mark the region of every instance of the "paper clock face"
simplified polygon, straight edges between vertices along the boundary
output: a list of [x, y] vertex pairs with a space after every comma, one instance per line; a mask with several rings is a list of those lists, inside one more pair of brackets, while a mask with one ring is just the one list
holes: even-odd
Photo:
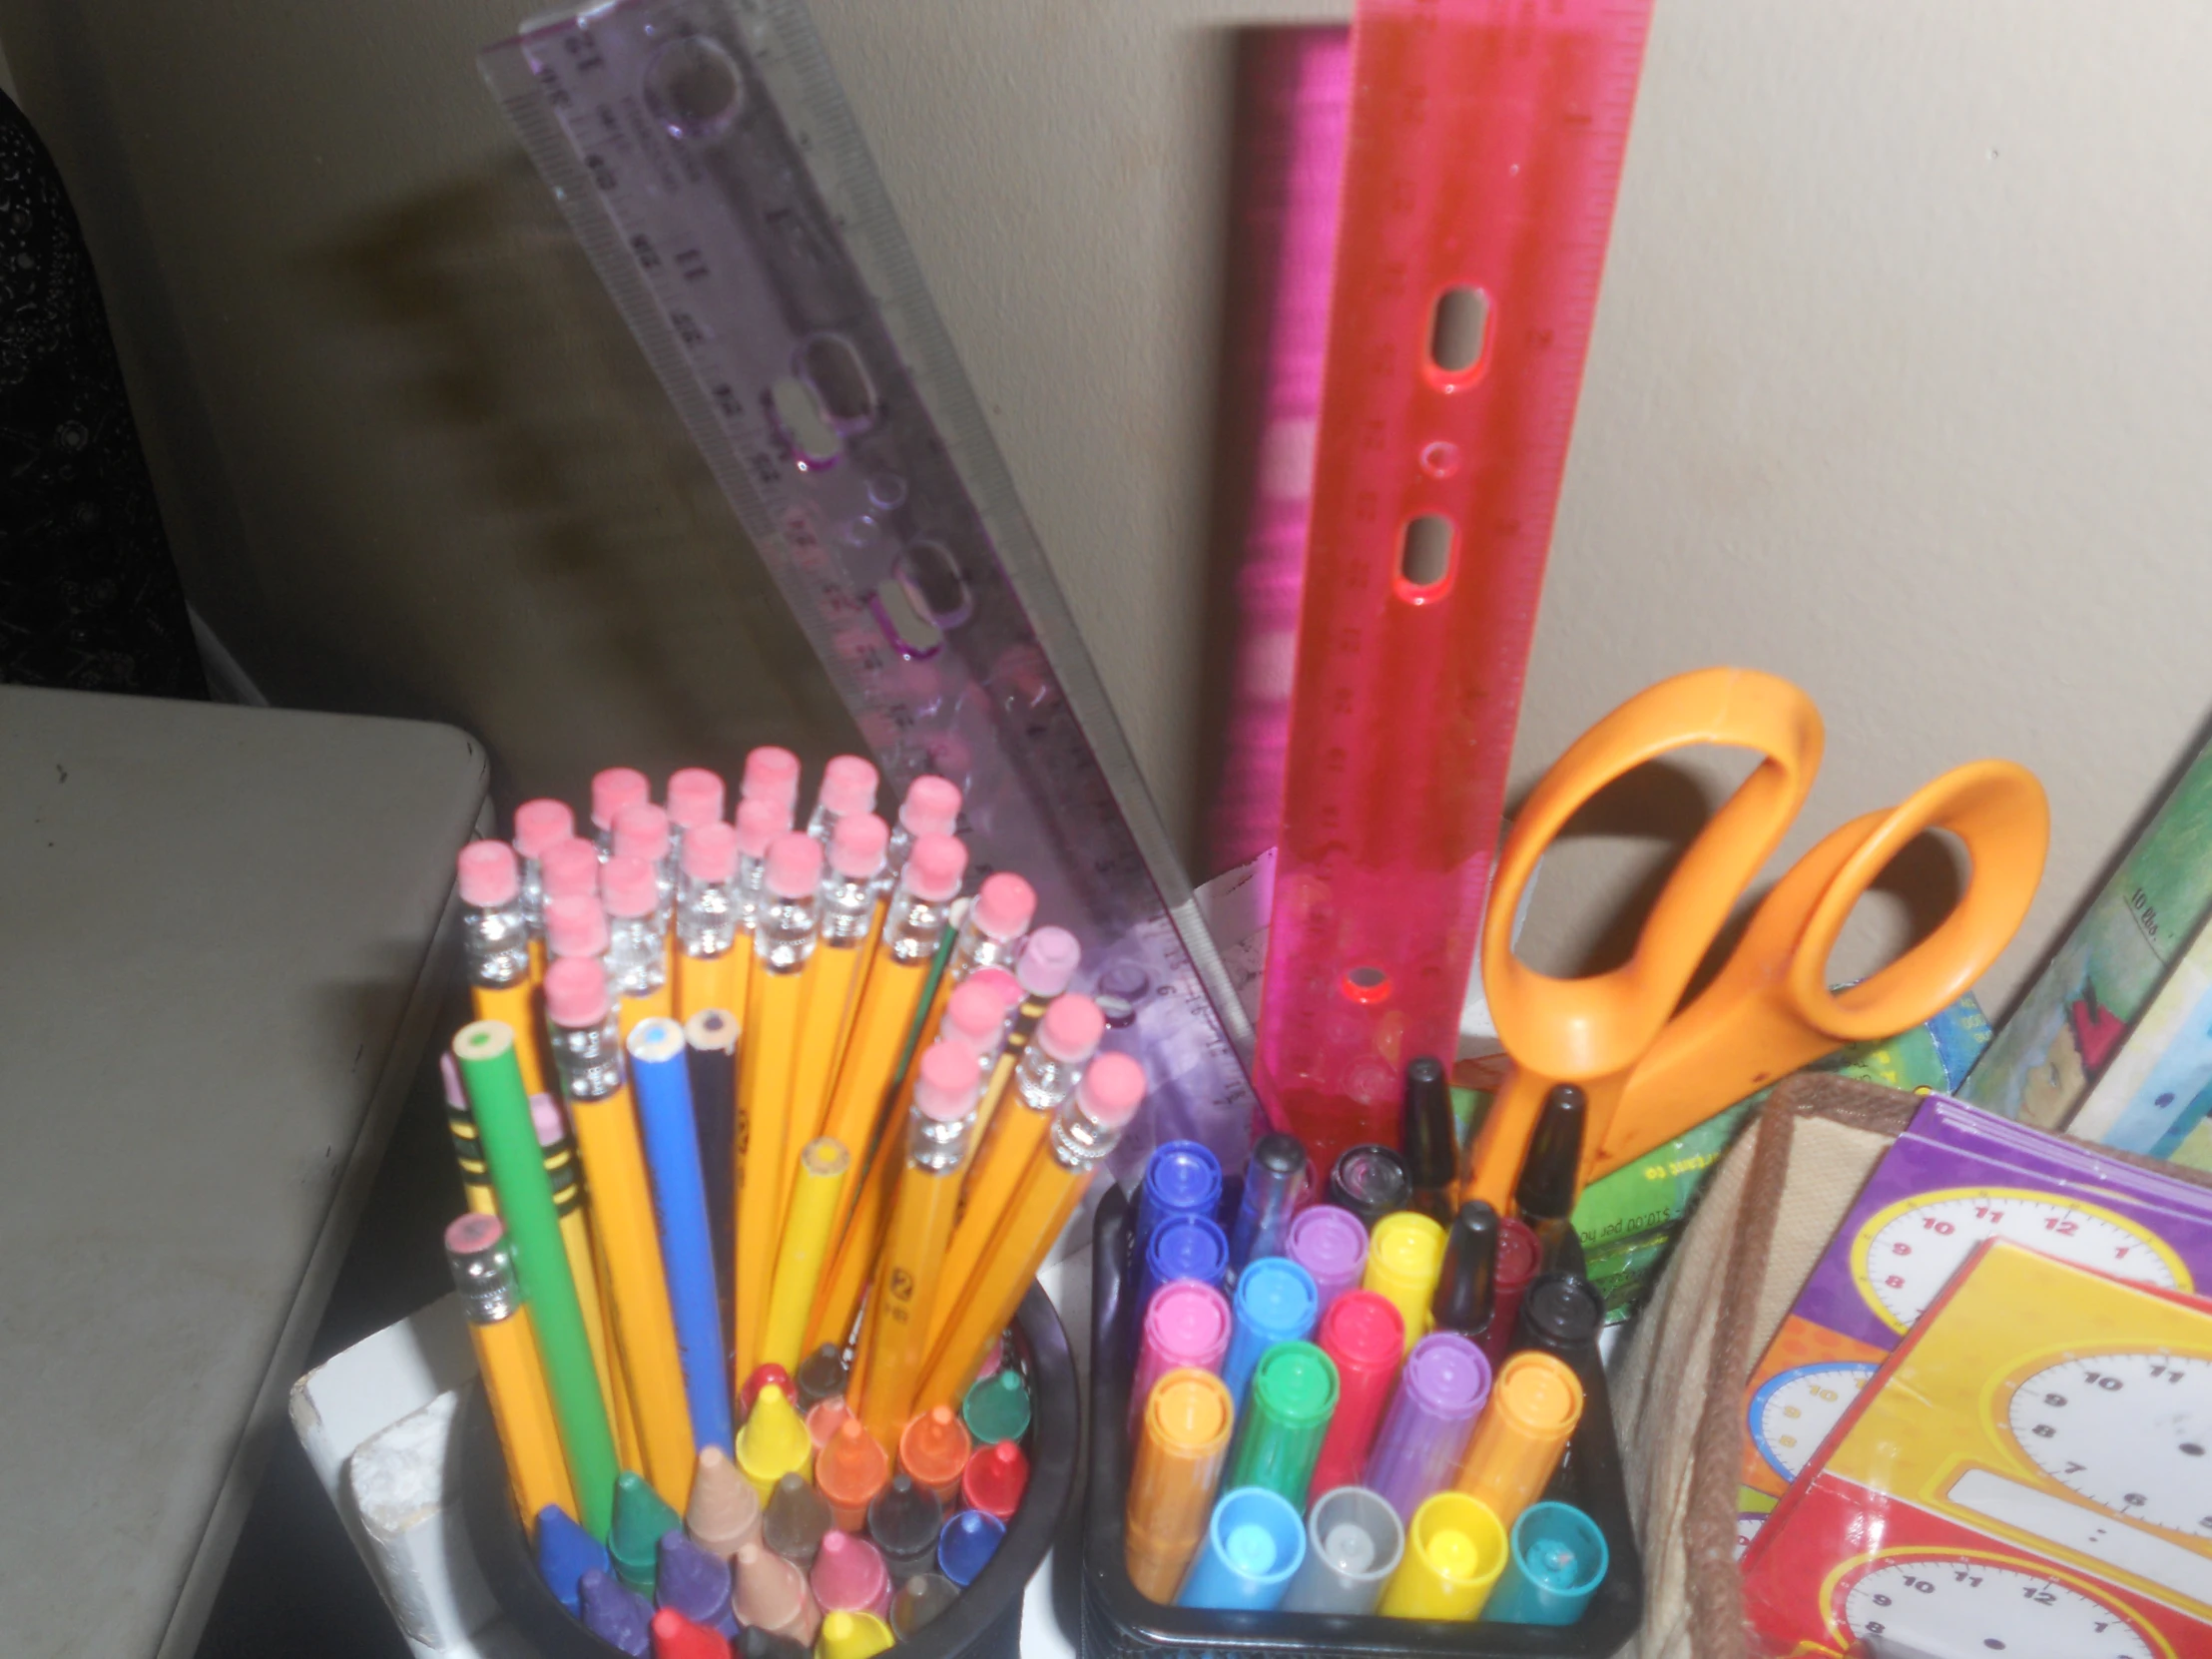
[[1796, 1367], [1769, 1380], [1754, 1395], [1748, 1413], [1749, 1428], [1759, 1453], [1784, 1480], [1794, 1480], [1878, 1369], [1875, 1364], [1860, 1362], [1827, 1362]]
[[2017, 1659], [2159, 1659], [2167, 1650], [2122, 1613], [2084, 1589], [2023, 1562], [2012, 1564], [1973, 1555], [1885, 1551], [1846, 1573], [1837, 1587], [1835, 1608], [1846, 1633], [1878, 1654], [1912, 1655], [1914, 1659], [1990, 1659], [1993, 1654]]
[[1946, 1284], [1974, 1246], [1990, 1238], [2005, 1239], [2047, 1257], [2164, 1289], [2190, 1289], [2187, 1273], [2169, 1248], [2125, 1217], [2097, 1206], [2033, 1191], [1990, 1187], [1954, 1189], [1919, 1195], [1881, 1210], [1865, 1223], [1851, 1249], [1853, 1279], [1873, 1312], [1900, 1333], [1909, 1330]]
[[2212, 1539], [2212, 1359], [2155, 1352], [2124, 1352], [2073, 1358], [2037, 1371], [2017, 1383], [2005, 1408], [2007, 1428], [2021, 1452], [2050, 1479], [2113, 1514], [2198, 1539]]

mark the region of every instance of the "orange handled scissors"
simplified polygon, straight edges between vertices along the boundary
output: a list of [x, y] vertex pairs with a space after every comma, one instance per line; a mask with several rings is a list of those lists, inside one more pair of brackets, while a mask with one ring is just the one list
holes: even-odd
[[[1496, 865], [1481, 942], [1482, 981], [1501, 1043], [1515, 1063], [1471, 1146], [1461, 1198], [1482, 1198], [1506, 1213], [1527, 1142], [1546, 1093], [1561, 1081], [1580, 1085], [1590, 1101], [1582, 1170], [1585, 1183], [1624, 1165], [1769, 1083], [1847, 1043], [1888, 1037], [1921, 1023], [1964, 993], [2014, 935], [2036, 890], [2048, 843], [2048, 803], [2036, 778], [2011, 762], [1978, 761], [1943, 774], [1894, 809], [1857, 818], [1822, 840], [1771, 888], [1720, 974], [1684, 1007], [1681, 997], [1723, 925], [1801, 810], [1823, 753], [1823, 723], [1808, 696], [1789, 682], [1753, 670], [1709, 669], [1671, 678], [1630, 699], [1571, 746], [1526, 800]], [[1539, 858], [1580, 807], [1617, 779], [1663, 754], [1699, 744], [1753, 750], [1760, 763], [1686, 849], [1649, 912], [1633, 955], [1615, 970], [1576, 980], [1533, 971], [1511, 952], [1512, 922]], [[1967, 888], [1946, 918], [1915, 946], [1860, 984], [1832, 992], [1825, 971], [1839, 934], [1859, 898], [1905, 845], [1928, 829], [1947, 830], [1963, 842], [1972, 866]]]

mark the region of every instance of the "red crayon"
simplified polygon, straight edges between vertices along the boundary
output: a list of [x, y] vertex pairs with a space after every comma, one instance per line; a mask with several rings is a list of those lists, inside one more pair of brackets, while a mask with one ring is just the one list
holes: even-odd
[[732, 1645], [719, 1634], [698, 1624], [672, 1609], [664, 1608], [653, 1614], [651, 1629], [654, 1659], [730, 1659]]
[[1363, 1290], [1346, 1293], [1331, 1304], [1316, 1333], [1315, 1342], [1337, 1366], [1340, 1397], [1315, 1465], [1310, 1490], [1317, 1495], [1360, 1480], [1373, 1441], [1389, 1398], [1404, 1352], [1404, 1319], [1398, 1308], [1381, 1293]]
[[1006, 1440], [978, 1449], [970, 1458], [961, 1478], [961, 1495], [967, 1505], [1003, 1521], [1010, 1520], [1020, 1505], [1030, 1473], [1029, 1461], [1016, 1441]]

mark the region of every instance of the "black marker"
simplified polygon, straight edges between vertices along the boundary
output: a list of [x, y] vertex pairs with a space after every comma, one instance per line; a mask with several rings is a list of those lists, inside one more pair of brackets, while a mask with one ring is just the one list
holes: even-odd
[[1545, 1271], [1552, 1272], [1578, 1194], [1587, 1114], [1587, 1097], [1578, 1086], [1562, 1083], [1549, 1090], [1536, 1120], [1515, 1188], [1514, 1205], [1521, 1220], [1535, 1233], [1543, 1250]]
[[1355, 1213], [1371, 1233], [1383, 1216], [1407, 1208], [1409, 1189], [1404, 1165], [1395, 1152], [1382, 1145], [1362, 1145], [1346, 1150], [1338, 1159], [1330, 1177], [1330, 1203]]
[[1452, 1191], [1456, 1176], [1457, 1154], [1456, 1132], [1447, 1075], [1442, 1062], [1424, 1055], [1407, 1065], [1402, 1100], [1401, 1143], [1404, 1166], [1410, 1189], [1409, 1207], [1448, 1227], [1452, 1222]]
[[1487, 1331], [1495, 1308], [1496, 1275], [1502, 1224], [1493, 1207], [1477, 1199], [1461, 1206], [1449, 1229], [1441, 1272], [1432, 1298], [1431, 1313], [1435, 1329], [1459, 1332], [1478, 1342]]

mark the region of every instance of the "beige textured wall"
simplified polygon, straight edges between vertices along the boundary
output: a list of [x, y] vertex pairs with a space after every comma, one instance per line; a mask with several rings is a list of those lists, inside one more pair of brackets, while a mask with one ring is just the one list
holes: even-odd
[[[2062, 0], [1785, 8], [1737, 0], [1661, 0], [1522, 724], [1521, 783], [1599, 712], [1661, 673], [1729, 658], [1796, 676], [1829, 713], [1831, 758], [1806, 832], [1899, 796], [1938, 767], [1989, 752], [2035, 764], [2057, 807], [2053, 872], [2029, 932], [1991, 983], [2001, 993], [2045, 946], [2212, 703], [2212, 656], [2198, 648], [2212, 593], [2212, 332], [2198, 292], [2212, 264], [2211, 18], [2178, 0], [2083, 10]], [[524, 11], [496, 0], [149, 7], [112, 0], [0, 0], [0, 47], [70, 180], [102, 271], [193, 595], [278, 700], [443, 714], [489, 738], [509, 787], [574, 789], [590, 766], [622, 754], [659, 766], [799, 730], [820, 754], [842, 728], [696, 461], [477, 83], [470, 55]], [[1021, 486], [1170, 822], [1196, 823], [1205, 533], [1232, 26], [1345, 12], [1268, 0], [822, 0], [817, 13]], [[1554, 947], [1622, 869], [1616, 844], [1546, 891], [1536, 931]]]

